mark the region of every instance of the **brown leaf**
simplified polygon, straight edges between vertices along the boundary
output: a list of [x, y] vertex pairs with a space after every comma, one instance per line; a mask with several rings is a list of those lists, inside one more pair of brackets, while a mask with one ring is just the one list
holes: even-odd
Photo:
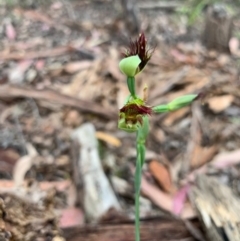
[[150, 172], [151, 172], [153, 176], [161, 187], [162, 187], [163, 190], [169, 193], [173, 193], [175, 191], [175, 187], [173, 185], [169, 170], [162, 164], [155, 160], [153, 160], [149, 165]]
[[196, 144], [192, 153], [192, 157], [190, 162], [191, 168], [197, 168], [212, 160], [212, 159], [215, 155], [218, 150], [217, 146], [216, 145], [208, 147], [203, 147], [199, 145]]
[[113, 146], [117, 147], [121, 146], [121, 141], [117, 138], [111, 135], [104, 132], [102, 132], [98, 131], [97, 133], [96, 131], [96, 137], [101, 140], [104, 141], [109, 144]]
[[[170, 195], [163, 192], [156, 187], [151, 184], [143, 177], [142, 176], [141, 189], [142, 193], [146, 196], [155, 204], [161, 208], [173, 214], [174, 200], [173, 196]], [[196, 216], [196, 214], [192, 207], [187, 202], [183, 208], [181, 213], [180, 216], [181, 218], [185, 219], [192, 218]]]
[[229, 107], [232, 103], [234, 99], [235, 98], [231, 95], [224, 95], [220, 96], [214, 97], [211, 98], [207, 101], [209, 105], [210, 109], [216, 113], [218, 113], [224, 110]]

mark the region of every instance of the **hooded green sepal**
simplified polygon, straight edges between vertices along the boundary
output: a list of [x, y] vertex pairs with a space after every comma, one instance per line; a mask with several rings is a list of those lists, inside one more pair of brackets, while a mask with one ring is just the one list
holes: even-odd
[[179, 97], [170, 102], [167, 106], [168, 106], [168, 110], [170, 111], [174, 111], [191, 104], [192, 102], [198, 98], [198, 95], [194, 94], [190, 95], [187, 95]]
[[122, 72], [128, 77], [134, 77], [139, 71], [139, 65], [141, 62], [141, 60], [138, 55], [134, 55], [134, 56], [127, 57], [122, 59], [119, 64], [119, 67]]

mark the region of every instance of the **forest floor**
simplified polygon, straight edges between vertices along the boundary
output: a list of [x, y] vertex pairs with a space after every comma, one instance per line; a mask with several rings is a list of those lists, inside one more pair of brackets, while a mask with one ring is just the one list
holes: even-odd
[[[0, 240], [126, 240], [134, 240], [134, 235], [127, 226], [134, 221], [134, 192], [133, 173], [136, 157], [134, 135], [122, 131], [117, 128], [118, 112], [128, 94], [126, 81], [118, 66], [122, 53], [128, 45], [130, 39], [136, 38], [119, 5], [112, 0], [89, 1], [37, 1], [28, 5], [0, 6], [0, 87], [0, 213], [1, 233]], [[215, 50], [207, 50], [201, 43], [201, 35], [203, 31], [204, 12], [189, 31], [187, 16], [176, 10], [179, 5], [171, 0], [172, 5], [160, 6], [140, 1], [138, 5], [141, 31], [147, 36], [149, 46], [154, 47], [154, 53], [147, 67], [137, 77], [137, 88], [139, 95], [143, 94], [144, 86], [148, 85], [148, 96], [147, 105], [152, 106], [167, 103], [173, 99], [182, 95], [203, 93], [203, 98], [192, 105], [171, 113], [152, 116], [150, 120], [151, 128], [147, 143], [146, 162], [142, 181], [141, 214], [142, 220], [153, 220], [155, 228], [160, 224], [157, 220], [165, 220], [166, 228], [165, 236], [155, 240], [206, 240], [201, 235], [202, 230], [199, 226], [199, 215], [190, 194], [196, 184], [198, 175], [210, 177], [230, 189], [237, 199], [240, 194], [240, 81], [239, 62], [240, 52], [238, 35], [232, 35], [229, 44], [231, 53], [222, 53]], [[88, 190], [94, 174], [85, 173], [81, 165], [84, 150], [90, 147], [95, 150], [102, 164], [104, 180], [108, 180], [110, 192], [117, 199], [114, 203], [116, 208], [104, 213], [95, 211], [99, 209], [104, 210], [106, 200], [98, 195], [94, 203], [86, 202], [87, 193], [93, 191], [97, 195], [101, 194], [98, 189]], [[113, 232], [111, 237], [100, 238], [97, 224], [105, 224], [102, 230], [110, 229], [109, 223], [122, 224], [122, 230], [128, 230], [127, 237], [118, 238]], [[237, 18], [234, 24], [235, 32], [240, 31], [240, 23]], [[81, 232], [77, 236], [69, 231], [77, 227]], [[144, 232], [149, 232], [148, 223], [143, 224]], [[87, 236], [92, 232], [96, 235], [91, 239]], [[151, 240], [148, 235], [141, 240]], [[103, 186], [99, 176], [99, 188]], [[89, 167], [93, 160], [89, 159]], [[91, 223], [96, 224], [93, 229]]]

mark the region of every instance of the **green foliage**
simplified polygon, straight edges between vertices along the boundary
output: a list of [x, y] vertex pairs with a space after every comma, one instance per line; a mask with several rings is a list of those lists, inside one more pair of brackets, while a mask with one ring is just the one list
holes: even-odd
[[153, 107], [153, 111], [156, 113], [161, 113], [173, 111], [177, 110], [186, 106], [192, 103], [198, 96], [199, 95], [193, 94], [191, 95], [187, 95], [179, 97], [173, 100], [169, 103], [166, 105], [160, 105]]
[[184, 5], [177, 9], [177, 12], [181, 14], [187, 15], [188, 19], [188, 25], [191, 26], [197, 21], [202, 14], [205, 7], [206, 7], [209, 5], [220, 4], [224, 4], [229, 12], [231, 12], [235, 10], [235, 5], [239, 5], [240, 4], [240, 0], [234, 1], [230, 1], [212, 0], [188, 0]]

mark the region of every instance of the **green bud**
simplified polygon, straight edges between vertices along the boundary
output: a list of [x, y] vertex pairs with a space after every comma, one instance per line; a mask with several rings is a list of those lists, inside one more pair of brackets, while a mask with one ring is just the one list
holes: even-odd
[[187, 95], [179, 97], [170, 102], [167, 106], [168, 106], [168, 110], [170, 111], [174, 111], [186, 106], [192, 103], [198, 96], [199, 95], [193, 94], [191, 95]]
[[141, 60], [138, 55], [134, 55], [134, 56], [127, 57], [121, 60], [119, 64], [119, 67], [122, 72], [127, 76], [130, 77], [134, 77], [139, 71], [139, 65], [141, 62]]

